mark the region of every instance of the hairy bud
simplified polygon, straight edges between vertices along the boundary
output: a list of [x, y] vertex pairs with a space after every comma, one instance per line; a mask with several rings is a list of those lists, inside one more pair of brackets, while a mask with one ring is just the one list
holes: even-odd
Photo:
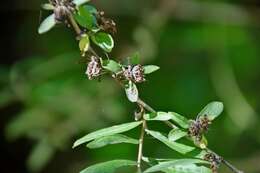
[[133, 67], [129, 65], [125, 70], [124, 68], [123, 74], [127, 80], [130, 80], [134, 82], [135, 83], [140, 83], [145, 81], [144, 69], [143, 68], [141, 65], [137, 65], [133, 66]]
[[217, 155], [213, 153], [208, 153], [204, 156], [204, 160], [209, 161], [211, 163], [210, 167], [213, 173], [217, 173], [217, 171], [222, 161], [222, 158]]
[[66, 17], [71, 13], [75, 11], [75, 4], [71, 1], [73, 0], [52, 0], [50, 1], [51, 3], [54, 7], [54, 13], [56, 22], [66, 22]]
[[88, 76], [89, 80], [91, 80], [101, 75], [102, 68], [100, 62], [98, 58], [94, 56], [93, 57], [92, 55], [91, 60], [88, 64], [86, 74]]

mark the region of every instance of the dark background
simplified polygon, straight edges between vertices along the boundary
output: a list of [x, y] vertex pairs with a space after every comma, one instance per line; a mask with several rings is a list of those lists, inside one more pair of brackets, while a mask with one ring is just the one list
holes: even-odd
[[[257, 0], [191, 1], [152, 1], [110, 1], [93, 1], [97, 8], [102, 9], [117, 22], [118, 32], [115, 38], [116, 46], [112, 54], [119, 60], [140, 49], [143, 63], [160, 65], [161, 70], [150, 76], [147, 83], [140, 87], [141, 96], [158, 110], [172, 110], [192, 118], [209, 102], [213, 100], [223, 101], [226, 108], [224, 114], [212, 126], [208, 136], [210, 147], [247, 172], [254, 173], [260, 172], [260, 144], [259, 125], [260, 97], [259, 93], [260, 83], [260, 62], [259, 58], [260, 32], [260, 4]], [[15, 173], [37, 171], [42, 173], [49, 172], [77, 172], [90, 163], [111, 159], [115, 156], [126, 158], [135, 158], [136, 147], [124, 145], [115, 151], [110, 146], [96, 151], [90, 151], [84, 148], [72, 150], [70, 146], [76, 138], [94, 129], [132, 120], [132, 114], [135, 107], [124, 99], [124, 93], [107, 79], [101, 82], [87, 81], [84, 75], [85, 65], [78, 62], [80, 56], [77, 52], [77, 44], [72, 31], [59, 26], [49, 33], [39, 36], [36, 31], [40, 20], [40, 1], [31, 0], [17, 1], [3, 1], [0, 8], [1, 18], [1, 72], [0, 93], [1, 163], [0, 172], [8, 172]], [[37, 168], [29, 165], [27, 160], [36, 144], [47, 136], [49, 144], [54, 151], [50, 157]], [[39, 125], [29, 126], [38, 120], [29, 118], [21, 113], [34, 109], [51, 112], [51, 116], [59, 117], [47, 127]], [[64, 127], [61, 122], [72, 123], [74, 128], [80, 127], [72, 133], [66, 133], [64, 138], [53, 140], [60, 136], [50, 137], [55, 127]], [[145, 148], [147, 153], [164, 157], [170, 157], [168, 150], [158, 144], [153, 147], [149, 138]], [[77, 99], [84, 91], [89, 100], [85, 101], [97, 109], [85, 109], [84, 104], [79, 105], [72, 99], [70, 103], [62, 103], [63, 98], [71, 98]], [[66, 113], [47, 104], [46, 95], [58, 98], [54, 103], [60, 108], [70, 107], [70, 112]], [[82, 117], [75, 118], [75, 113], [79, 112], [91, 118], [95, 115], [101, 119], [86, 119], [85, 126], [76, 124]], [[29, 124], [19, 135], [15, 135], [17, 131], [17, 117], [24, 117], [23, 121]], [[26, 73], [31, 69], [40, 70], [38, 75]], [[67, 97], [63, 96], [63, 92], [59, 93], [62, 85], [64, 93], [73, 92]], [[181, 2], [190, 2], [194, 4], [198, 11], [193, 7]], [[30, 87], [29, 93], [21, 88], [25, 85]], [[18, 76], [18, 80], [11, 81], [14, 73]], [[51, 90], [41, 87], [41, 85], [52, 86]], [[63, 60], [63, 56], [71, 57], [70, 61]], [[65, 71], [56, 72], [56, 67]], [[109, 95], [112, 100], [104, 101]], [[63, 82], [70, 84], [64, 88]], [[43, 12], [43, 18], [49, 12]], [[20, 79], [26, 79], [21, 85]], [[220, 172], [229, 172], [223, 168]], [[22, 96], [16, 93], [27, 93]], [[75, 90], [83, 91], [75, 94]], [[41, 70], [36, 68], [41, 64]], [[39, 161], [42, 154], [38, 154]], [[35, 93], [34, 88], [40, 91]], [[138, 134], [133, 132], [133, 137]], [[33, 131], [38, 133], [34, 136]], [[92, 100], [97, 97], [96, 102]]]

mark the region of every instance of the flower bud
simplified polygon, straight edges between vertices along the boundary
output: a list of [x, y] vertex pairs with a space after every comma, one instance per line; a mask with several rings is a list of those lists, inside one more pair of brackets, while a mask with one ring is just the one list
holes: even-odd
[[93, 57], [92, 55], [91, 60], [88, 64], [86, 72], [87, 77], [88, 75], [89, 80], [91, 80], [101, 75], [102, 68], [100, 62], [98, 58], [94, 56]]

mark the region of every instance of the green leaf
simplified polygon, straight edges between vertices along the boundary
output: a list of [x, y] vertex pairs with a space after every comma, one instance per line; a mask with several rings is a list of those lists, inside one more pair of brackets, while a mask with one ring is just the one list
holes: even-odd
[[114, 135], [106, 136], [96, 139], [88, 144], [87, 143], [87, 147], [92, 149], [97, 148], [103, 147], [110, 144], [126, 143], [133, 144], [137, 144], [140, 142], [137, 140], [121, 134], [116, 134]]
[[92, 14], [96, 14], [99, 12], [97, 10], [94, 6], [90, 5], [84, 5], [85, 8]]
[[90, 1], [91, 0], [73, 0], [73, 3], [77, 6], [79, 6]]
[[205, 106], [202, 110], [198, 115], [199, 117], [202, 116], [207, 116], [209, 119], [211, 121], [218, 117], [222, 112], [224, 108], [224, 106], [222, 102], [220, 102], [214, 101], [216, 102], [212, 102]]
[[135, 166], [136, 164], [136, 162], [135, 161], [127, 160], [112, 160], [114, 161], [110, 161], [93, 165], [81, 171], [80, 173], [113, 173], [117, 170], [116, 169], [127, 166]]
[[79, 42], [79, 46], [80, 50], [83, 54], [88, 51], [90, 43], [89, 40], [89, 36], [88, 35], [84, 35], [83, 38], [82, 36]]
[[114, 46], [114, 42], [112, 36], [109, 34], [103, 32], [99, 32], [91, 36], [91, 38], [94, 43], [105, 51], [107, 52], [111, 52]]
[[186, 129], [189, 128], [189, 120], [187, 119], [183, 116], [177, 113], [173, 112], [169, 112], [170, 115], [172, 115], [172, 120], [175, 122], [181, 127]]
[[185, 154], [189, 152], [190, 152], [196, 148], [189, 146], [175, 142], [171, 141], [166, 137], [159, 132], [148, 130], [146, 130], [146, 132], [155, 138], [162, 142], [169, 147], [174, 150], [180, 153]]
[[158, 113], [154, 113], [144, 114], [144, 119], [148, 121], [167, 121], [172, 119], [172, 115], [169, 114], [164, 112], [156, 112]]
[[148, 173], [162, 171], [168, 168], [170, 168], [178, 166], [178, 167], [181, 166], [185, 166], [193, 164], [209, 164], [207, 163], [209, 162], [198, 159], [177, 159], [179, 160], [175, 160], [164, 162], [162, 162], [156, 165], [151, 167], [144, 171], [144, 173]]
[[55, 25], [56, 23], [54, 14], [53, 14], [49, 16], [45, 19], [44, 20], [40, 25], [38, 29], [38, 33], [41, 34], [45, 33], [52, 29]]
[[140, 63], [140, 56], [139, 52], [134, 53], [132, 56], [129, 57], [129, 61], [131, 65], [136, 65]]
[[163, 170], [163, 172], [168, 173], [212, 173], [211, 169], [208, 168], [204, 166], [198, 166], [195, 164], [191, 164], [187, 165], [177, 165], [173, 167], [169, 168], [165, 170]]
[[131, 81], [130, 80], [128, 86], [126, 86], [125, 90], [127, 97], [129, 101], [135, 103], [133, 102], [137, 102], [139, 97], [138, 90], [135, 84]]
[[83, 27], [88, 29], [92, 31], [96, 31], [97, 29], [97, 23], [96, 18], [91, 12], [89, 8], [84, 5], [85, 6], [80, 6], [79, 8], [79, 12], [75, 14], [74, 13], [74, 17], [79, 24]]
[[144, 67], [144, 72], [145, 74], [149, 74], [154, 72], [160, 69], [160, 67], [153, 65], [147, 65], [145, 66]]
[[112, 60], [102, 60], [101, 63], [102, 63], [102, 67], [107, 70], [112, 72], [115, 73], [119, 72], [121, 69], [120, 63], [119, 65], [116, 61]]
[[123, 124], [110, 127], [95, 131], [95, 132], [90, 133], [79, 139], [74, 143], [73, 148], [74, 148], [82, 144], [101, 137], [117, 134], [120, 133], [125, 132], [134, 128], [138, 126], [143, 122], [141, 121], [137, 121], [139, 122], [132, 122]]
[[184, 138], [187, 134], [188, 133], [179, 129], [174, 129], [170, 131], [168, 135], [168, 139], [171, 141], [175, 141], [182, 138], [183, 136]]

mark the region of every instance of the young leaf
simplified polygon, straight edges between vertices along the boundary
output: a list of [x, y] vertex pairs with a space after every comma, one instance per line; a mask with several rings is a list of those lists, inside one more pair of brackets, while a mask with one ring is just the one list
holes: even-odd
[[137, 52], [135, 53], [131, 56], [129, 58], [130, 65], [136, 65], [140, 63], [140, 54]]
[[93, 31], [97, 30], [97, 26], [96, 26], [97, 24], [96, 17], [90, 12], [88, 8], [84, 5], [85, 6], [80, 6], [79, 9], [79, 13], [74, 14], [74, 17], [79, 24], [83, 27]]
[[187, 119], [183, 116], [177, 113], [173, 112], [169, 112], [168, 114], [172, 115], [172, 120], [175, 122], [181, 127], [186, 129], [189, 128], [189, 120]]
[[169, 147], [174, 150], [180, 153], [185, 154], [189, 152], [190, 152], [196, 148], [189, 146], [175, 142], [170, 141], [170, 140], [159, 132], [148, 130], [146, 130], [146, 132], [155, 138], [162, 142]]
[[115, 73], [119, 72], [121, 69], [120, 63], [119, 65], [116, 61], [112, 60], [103, 60], [101, 61], [102, 63], [102, 67], [107, 70], [112, 72]]
[[146, 114], [144, 115], [144, 119], [150, 121], [156, 121], [154, 120], [161, 121], [167, 121], [171, 119], [172, 119], [172, 115], [169, 114], [164, 112], [158, 112], [156, 113], [152, 113]]
[[114, 161], [110, 161], [93, 165], [81, 171], [80, 173], [113, 173], [119, 168], [127, 166], [135, 166], [136, 164], [136, 162], [135, 161], [127, 160], [112, 160]]
[[109, 34], [103, 32], [99, 32], [91, 36], [91, 38], [94, 43], [105, 51], [107, 52], [111, 52], [114, 46], [114, 42], [112, 36]]
[[163, 172], [168, 173], [212, 173], [212, 170], [204, 166], [198, 166], [195, 164], [190, 164], [188, 165], [177, 165], [173, 167], [169, 168], [165, 170], [163, 170]]
[[114, 135], [106, 136], [96, 139], [93, 141], [87, 144], [87, 147], [92, 149], [96, 148], [100, 148], [110, 144], [128, 143], [131, 144], [137, 144], [140, 142], [137, 140], [121, 134], [116, 134]]
[[45, 19], [44, 20], [40, 25], [38, 29], [38, 33], [41, 34], [45, 33], [52, 29], [55, 25], [56, 23], [54, 14], [53, 14], [49, 16]]
[[211, 121], [218, 117], [222, 112], [224, 108], [223, 104], [224, 103], [220, 102], [214, 101], [216, 102], [212, 102], [205, 106], [202, 110], [198, 115], [199, 117], [202, 116], [207, 116], [209, 119]]
[[84, 5], [85, 8], [92, 14], [96, 14], [99, 12], [97, 10], [94, 6], [90, 5]]
[[139, 97], [138, 90], [136, 86], [133, 82], [129, 81], [129, 83], [127, 87], [125, 89], [126, 94], [129, 101], [132, 102], [137, 102], [137, 101]]
[[117, 134], [120, 133], [125, 132], [134, 128], [138, 126], [143, 122], [141, 121], [137, 122], [135, 122], [127, 123], [110, 127], [102, 129], [96, 131], [86, 135], [83, 137], [79, 139], [74, 143], [73, 148], [74, 148], [82, 144], [101, 137]]
[[173, 142], [179, 139], [181, 139], [181, 138], [186, 136], [187, 134], [188, 133], [179, 129], [174, 129], [170, 131], [168, 135], [168, 139]]
[[147, 65], [145, 66], [144, 67], [144, 72], [145, 74], [149, 74], [154, 72], [160, 69], [160, 67], [153, 65]]
[[73, 3], [77, 6], [79, 6], [85, 3], [91, 1], [89, 0], [73, 0]]
[[208, 164], [208, 162], [206, 161], [201, 160], [197, 159], [179, 159], [177, 160], [168, 161], [166, 162], [162, 162], [156, 165], [151, 167], [144, 171], [144, 173], [149, 173], [153, 172], [164, 171], [165, 169], [174, 167], [179, 166], [185, 166], [193, 164]]
[[80, 50], [82, 53], [83, 54], [88, 51], [90, 43], [89, 45], [89, 36], [88, 35], [84, 35], [83, 38], [82, 36], [79, 42], [79, 46]]

